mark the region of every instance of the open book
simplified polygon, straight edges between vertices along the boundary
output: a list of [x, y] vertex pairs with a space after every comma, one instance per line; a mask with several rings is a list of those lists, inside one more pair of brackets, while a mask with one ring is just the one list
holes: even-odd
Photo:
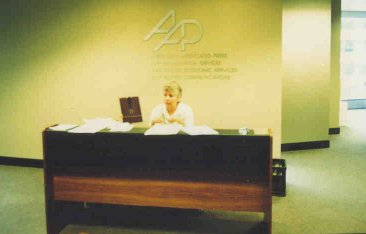
[[182, 126], [178, 124], [155, 124], [155, 125], [148, 129], [144, 134], [145, 135], [173, 135], [178, 134], [178, 133], [182, 128]]
[[108, 129], [112, 132], [125, 132], [130, 131], [133, 127], [134, 126], [128, 123], [122, 123], [118, 121], [114, 120], [110, 118], [97, 118], [93, 119], [84, 119], [84, 124], [78, 127], [72, 129], [67, 132], [74, 133], [95, 133], [103, 129]]
[[215, 130], [207, 126], [190, 126], [188, 127], [184, 127], [182, 130], [186, 133], [190, 135], [218, 135], [219, 133]]

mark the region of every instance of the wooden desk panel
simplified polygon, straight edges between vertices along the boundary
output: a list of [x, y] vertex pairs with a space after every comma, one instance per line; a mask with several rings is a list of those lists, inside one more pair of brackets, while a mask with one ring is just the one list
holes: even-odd
[[246, 183], [195, 182], [193, 181], [174, 181], [143, 179], [100, 178], [94, 177], [54, 176], [54, 200], [75, 201], [97, 203], [130, 205], [184, 208], [199, 209], [225, 210], [232, 211], [250, 211], [259, 212], [268, 210], [268, 199], [267, 189], [268, 185], [264, 184]]

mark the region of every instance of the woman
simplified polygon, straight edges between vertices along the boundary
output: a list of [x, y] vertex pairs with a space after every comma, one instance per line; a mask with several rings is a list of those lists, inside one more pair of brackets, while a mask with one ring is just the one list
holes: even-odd
[[163, 87], [163, 104], [160, 104], [154, 108], [150, 116], [150, 125], [152, 126], [156, 124], [168, 124], [177, 123], [184, 126], [192, 126], [194, 123], [193, 112], [191, 108], [187, 105], [181, 102], [182, 93], [182, 89], [177, 82], [174, 81], [169, 83]]

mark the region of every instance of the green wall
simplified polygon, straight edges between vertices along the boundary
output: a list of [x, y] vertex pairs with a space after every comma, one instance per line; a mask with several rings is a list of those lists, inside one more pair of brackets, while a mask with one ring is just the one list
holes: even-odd
[[[183, 101], [191, 105], [195, 113], [196, 124], [210, 126], [214, 128], [269, 127], [274, 131], [274, 157], [280, 157], [281, 125], [281, 102], [282, 0], [261, 0], [255, 1], [225, 0], [209, 1], [204, 0], [186, 1], [137, 1], [133, 0], [117, 1], [33, 1], [18, 3], [14, 2], [2, 3], [1, 7], [0, 68], [0, 156], [42, 159], [41, 133], [44, 128], [55, 123], [81, 123], [83, 118], [108, 117], [120, 119], [118, 97], [139, 95], [144, 122], [142, 125], [147, 125], [149, 114], [153, 107], [162, 101], [161, 89], [163, 84], [173, 79], [181, 83], [183, 90]], [[195, 19], [201, 23], [203, 28], [203, 37], [198, 43], [188, 45], [185, 51], [180, 51], [179, 45], [167, 45], [157, 52], [152, 50], [162, 39], [164, 35], [156, 35], [148, 41], [143, 41], [148, 32], [172, 9], [176, 12], [176, 23], [186, 19]], [[195, 77], [199, 73], [182, 72], [180, 77], [170, 72], [183, 67], [173, 66], [161, 61], [159, 56], [172, 57], [176, 63], [183, 58], [187, 61], [197, 63], [196, 68], [202, 68], [201, 60], [197, 59], [194, 54], [216, 54], [225, 54], [225, 58], [217, 59], [222, 64], [209, 66], [214, 70], [215, 66], [230, 70], [219, 76], [214, 72], [203, 73], [208, 77]], [[197, 36], [197, 28], [187, 27], [187, 38]]]
[[283, 69], [282, 92], [282, 143], [291, 143], [328, 140], [329, 117], [330, 67], [331, 29], [331, 0], [283, 0]]

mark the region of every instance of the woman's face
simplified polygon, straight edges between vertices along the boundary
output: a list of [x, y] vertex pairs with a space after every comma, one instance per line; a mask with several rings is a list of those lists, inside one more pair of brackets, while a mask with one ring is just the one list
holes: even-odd
[[174, 93], [169, 91], [164, 91], [164, 104], [167, 106], [174, 106], [172, 107], [176, 106], [179, 101], [179, 100], [178, 96]]

